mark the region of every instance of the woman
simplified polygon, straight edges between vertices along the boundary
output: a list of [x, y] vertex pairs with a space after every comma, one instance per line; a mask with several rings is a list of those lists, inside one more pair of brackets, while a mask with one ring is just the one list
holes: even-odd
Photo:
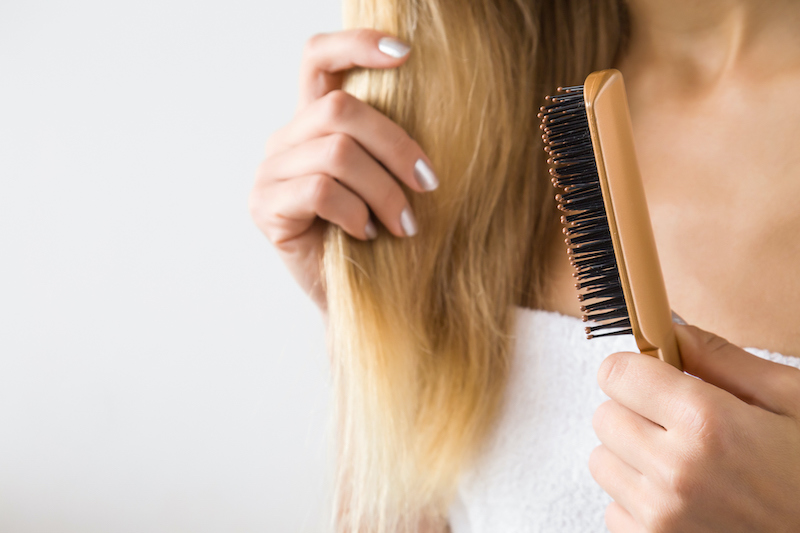
[[[339, 455], [336, 493], [337, 527], [342, 531], [600, 531], [605, 523], [612, 532], [669, 531], [800, 531], [800, 371], [800, 337], [794, 334], [800, 311], [793, 305], [800, 286], [793, 269], [800, 259], [800, 219], [792, 205], [800, 193], [800, 160], [796, 156], [800, 119], [800, 3], [750, 0], [680, 1], [450, 0], [346, 0], [346, 26], [357, 29], [312, 37], [303, 57], [298, 115], [270, 138], [251, 198], [251, 214], [327, 319], [336, 388]], [[544, 96], [560, 85], [580, 84], [589, 72], [614, 66], [625, 75], [639, 158], [671, 305], [691, 322], [730, 339], [732, 344], [695, 327], [675, 326], [686, 371], [700, 380], [641, 354], [613, 353], [600, 364], [597, 350], [624, 351], [631, 344], [575, 341], [577, 303], [546, 171], [536, 115]], [[758, 352], [785, 365], [755, 357], [736, 346], [753, 346], [785, 354]], [[569, 373], [575, 363], [576, 372], [597, 371], [598, 388]], [[593, 429], [599, 442], [590, 455], [583, 448]], [[576, 387], [560, 395], [549, 384]]]

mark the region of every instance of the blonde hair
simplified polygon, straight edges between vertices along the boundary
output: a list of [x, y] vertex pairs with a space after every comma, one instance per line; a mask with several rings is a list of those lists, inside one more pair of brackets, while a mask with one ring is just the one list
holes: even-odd
[[544, 96], [560, 85], [580, 84], [590, 71], [611, 66], [624, 34], [624, 11], [617, 0], [344, 0], [345, 27], [371, 27], [396, 35], [413, 45], [407, 64], [395, 70], [355, 70], [349, 75], [344, 88], [402, 125], [430, 156], [441, 185], [435, 192], [419, 194], [406, 190], [421, 228], [416, 237], [400, 239], [383, 230], [375, 241], [360, 242], [332, 225], [326, 234], [324, 268], [329, 310], [329, 347], [332, 359], [337, 427], [337, 468], [334, 506], [336, 531], [361, 533], [415, 531], [421, 523], [443, 521], [461, 470], [476, 456], [501, 404], [510, 362], [514, 305], [536, 307], [541, 302], [546, 278], [546, 254], [558, 223], [536, 115]]

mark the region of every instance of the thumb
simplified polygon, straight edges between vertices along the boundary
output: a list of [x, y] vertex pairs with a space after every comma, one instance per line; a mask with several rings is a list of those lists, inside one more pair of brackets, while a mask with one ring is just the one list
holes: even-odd
[[800, 371], [792, 367], [762, 359], [730, 343], [721, 337], [693, 326], [676, 325], [674, 327], [684, 367], [684, 371], [733, 394], [743, 401], [778, 414], [796, 413], [800, 401]]

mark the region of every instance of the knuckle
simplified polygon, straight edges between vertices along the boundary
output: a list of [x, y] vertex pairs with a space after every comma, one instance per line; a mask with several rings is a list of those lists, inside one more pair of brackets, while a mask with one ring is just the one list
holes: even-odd
[[393, 212], [396, 211], [399, 213], [407, 203], [405, 196], [401, 188], [396, 183], [392, 182], [386, 188], [379, 199], [377, 207], [384, 210]]
[[721, 408], [712, 401], [705, 398], [695, 398], [686, 405], [681, 417], [686, 430], [696, 443], [704, 448], [715, 443], [724, 432], [726, 423]]
[[629, 360], [623, 353], [616, 353], [607, 357], [602, 363], [598, 372], [598, 383], [602, 386], [610, 384], [620, 380], [624, 375], [628, 366]]
[[264, 145], [264, 153], [266, 157], [270, 157], [280, 151], [282, 147], [282, 143], [281, 141], [285, 134], [286, 125], [284, 126], [274, 132], [266, 141]]
[[324, 103], [323, 112], [328, 122], [339, 122], [344, 118], [348, 111], [353, 97], [352, 97], [346, 92], [340, 89], [336, 89], [326, 94], [322, 99]]
[[339, 175], [346, 169], [351, 158], [352, 151], [355, 147], [355, 143], [353, 139], [347, 135], [342, 133], [330, 134], [329, 146], [327, 155], [327, 159], [329, 163]]
[[307, 60], [313, 57], [315, 53], [320, 47], [321, 41], [325, 38], [326, 34], [324, 33], [318, 33], [313, 35], [307, 39], [304, 45], [303, 52], [303, 58]]
[[602, 458], [602, 446], [596, 446], [592, 451], [589, 457], [588, 466], [591, 474], [595, 480], [599, 481], [601, 477], [602, 467], [603, 463]]
[[607, 506], [604, 513], [604, 521], [608, 530], [612, 527], [614, 522], [614, 518], [617, 514], [617, 510], [613, 502]]
[[592, 425], [596, 432], [597, 431], [602, 428], [607, 419], [610, 411], [613, 407], [613, 400], [608, 400], [601, 404], [596, 410], [593, 415], [592, 420]]
[[701, 334], [702, 352], [710, 355], [715, 354], [727, 348], [730, 343], [725, 339], [712, 333], [711, 333], [697, 329]]
[[681, 522], [682, 508], [683, 506], [681, 502], [673, 498], [665, 498], [656, 503], [648, 506], [643, 513], [643, 520], [646, 531], [653, 533], [677, 533], [683, 531]]
[[257, 226], [272, 244], [277, 244], [279, 237], [267, 199], [268, 197], [263, 189], [259, 187], [254, 187], [251, 191], [247, 200], [249, 213], [252, 219]]
[[270, 180], [270, 171], [272, 167], [272, 161], [268, 158], [262, 161], [258, 166], [256, 170], [255, 177], [256, 183], [265, 183]]
[[779, 393], [777, 395], [785, 396], [789, 401], [789, 405], [796, 405], [800, 404], [800, 369], [793, 367], [787, 365], [774, 375], [771, 380], [771, 388]]
[[681, 501], [685, 498], [690, 497], [695, 494], [698, 483], [694, 473], [693, 465], [694, 461], [685, 455], [683, 455], [675, 458], [667, 469], [667, 474], [665, 477], [666, 487], [671, 495]]
[[262, 228], [262, 231], [270, 243], [271, 243], [275, 246], [281, 246], [281, 237], [278, 231], [271, 225], [267, 225]]
[[397, 132], [390, 141], [390, 153], [394, 158], [401, 159], [407, 157], [414, 152], [414, 142], [408, 134], [404, 131]]
[[270, 195], [268, 193], [268, 189], [270, 188], [270, 184], [257, 178], [256, 182], [251, 189], [247, 198], [247, 207], [252, 219], [259, 225], [267, 218], [270, 207], [269, 202]]
[[735, 445], [736, 436], [734, 416], [723, 408], [707, 399], [696, 400], [687, 406], [681, 416], [682, 423], [686, 438], [686, 445], [677, 462], [677, 467], [690, 473], [698, 467], [711, 461], [718, 462], [728, 456]]
[[589, 455], [589, 472], [591, 472], [593, 477], [597, 480], [597, 470], [598, 466], [597, 464], [599, 460], [600, 460], [598, 456], [600, 447], [599, 446], [593, 450]]
[[370, 30], [366, 28], [360, 28], [353, 30], [352, 35], [354, 39], [360, 42], [365, 43], [371, 43], [375, 38], [375, 34], [374, 30]]
[[329, 203], [333, 196], [335, 189], [335, 185], [334, 181], [331, 177], [324, 174], [317, 174], [312, 177], [311, 182], [311, 188], [310, 203], [315, 212], [319, 212], [321, 210]]

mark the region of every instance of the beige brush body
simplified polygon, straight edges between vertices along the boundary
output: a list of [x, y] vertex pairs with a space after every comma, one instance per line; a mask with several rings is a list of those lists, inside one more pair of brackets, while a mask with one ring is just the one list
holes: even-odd
[[682, 366], [673, 327], [672, 317], [657, 251], [635, 150], [631, 121], [623, 78], [619, 71], [610, 69], [591, 73], [583, 85], [559, 89], [559, 95], [548, 97], [552, 104], [542, 107], [542, 127], [554, 185], [564, 193], [556, 196], [560, 209], [568, 213], [564, 218], [567, 249], [576, 271], [577, 289], [588, 289], [579, 295], [585, 319], [598, 325], [586, 328], [589, 337], [632, 333], [641, 352], [660, 359], [681, 370]]
[[619, 71], [610, 69], [589, 74], [584, 85], [584, 98], [592, 143], [614, 250], [630, 319], [636, 342], [641, 352], [658, 358], [680, 369], [682, 365], [673, 329], [672, 316], [651, 224], [643, 185], [635, 152], [631, 122], [623, 79]]

